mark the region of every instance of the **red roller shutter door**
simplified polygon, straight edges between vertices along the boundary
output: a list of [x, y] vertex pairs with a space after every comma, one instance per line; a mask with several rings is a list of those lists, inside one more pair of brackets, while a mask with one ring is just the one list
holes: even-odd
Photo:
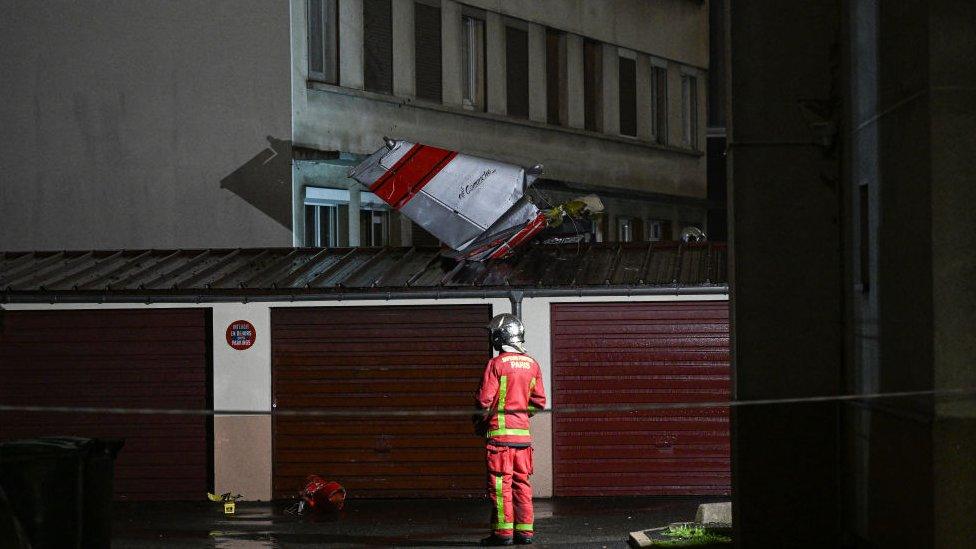
[[[486, 328], [491, 315], [490, 306], [466, 306], [395, 306], [288, 308], [272, 309], [273, 372], [274, 398], [277, 409], [311, 408], [325, 410], [340, 408], [368, 410], [470, 408], [490, 351]], [[476, 497], [484, 493], [483, 440], [474, 435], [467, 416], [432, 417], [274, 417], [274, 497], [295, 496], [305, 475], [316, 473], [343, 483], [352, 497]]]
[[[20, 405], [210, 409], [210, 309], [156, 309], [140, 310], [3, 311], [0, 334], [0, 403]], [[6, 440], [44, 436], [75, 436], [126, 439], [116, 462], [115, 493], [117, 500], [199, 500], [211, 486], [211, 419], [198, 416], [170, 416], [0, 412], [0, 438]]]
[[[730, 397], [728, 302], [724, 301], [701, 302], [601, 304], [553, 304], [551, 326], [554, 397], [557, 406], [725, 401]], [[729, 415], [726, 407], [628, 412], [560, 414], [554, 415], [554, 494], [563, 496], [648, 495], [728, 495], [731, 489]]]

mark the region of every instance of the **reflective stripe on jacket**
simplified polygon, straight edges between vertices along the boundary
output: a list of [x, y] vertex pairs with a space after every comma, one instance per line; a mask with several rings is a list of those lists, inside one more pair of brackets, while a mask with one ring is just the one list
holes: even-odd
[[486, 367], [480, 387], [476, 397], [476, 403], [479, 408], [490, 412], [490, 419], [487, 437], [492, 442], [500, 444], [532, 444], [529, 423], [530, 411], [545, 408], [546, 398], [541, 377], [541, 370], [537, 362], [529, 356], [520, 353], [504, 352], [489, 361]]

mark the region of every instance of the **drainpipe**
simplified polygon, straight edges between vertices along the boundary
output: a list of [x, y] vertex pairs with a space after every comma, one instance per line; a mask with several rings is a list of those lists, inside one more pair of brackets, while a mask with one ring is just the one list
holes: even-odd
[[522, 300], [524, 296], [524, 292], [521, 290], [513, 290], [509, 292], [509, 298], [511, 305], [511, 313], [521, 320], [522, 314]]

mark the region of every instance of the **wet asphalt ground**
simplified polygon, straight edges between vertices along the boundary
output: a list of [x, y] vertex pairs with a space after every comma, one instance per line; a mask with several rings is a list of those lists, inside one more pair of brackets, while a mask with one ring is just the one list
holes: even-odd
[[[113, 526], [113, 548], [169, 548], [368, 547], [473, 547], [486, 534], [490, 510], [484, 500], [349, 500], [341, 513], [316, 517], [297, 517], [286, 512], [290, 502], [238, 504], [236, 515], [224, 516], [220, 504], [206, 502], [174, 503], [118, 503], [114, 509]], [[699, 503], [716, 500], [704, 498], [565, 498], [549, 500], [535, 502], [537, 546], [604, 548], [626, 547], [629, 532], [693, 519]]]

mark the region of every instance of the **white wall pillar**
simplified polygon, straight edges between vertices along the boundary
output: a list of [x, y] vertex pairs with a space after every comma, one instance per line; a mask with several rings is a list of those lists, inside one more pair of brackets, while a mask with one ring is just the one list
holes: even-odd
[[442, 0], [441, 5], [442, 51], [442, 104], [458, 107], [462, 105], [462, 93], [461, 40], [461, 9], [459, 4], [451, 0]]
[[505, 29], [502, 16], [494, 12], [486, 12], [486, 58], [487, 108], [488, 112], [502, 115], [507, 114]]
[[360, 89], [364, 89], [364, 33], [363, 4], [362, 0], [342, 0], [339, 4], [339, 77], [341, 86]]
[[359, 188], [352, 188], [349, 190], [348, 223], [349, 247], [361, 246], [360, 223], [361, 196]]
[[408, 1], [396, 0], [391, 3], [392, 17], [393, 63], [393, 91], [396, 96], [408, 98], [414, 98], [416, 94], [415, 59], [414, 10], [414, 1]]
[[638, 54], [636, 62], [636, 87], [637, 113], [637, 137], [641, 140], [648, 141], [652, 141], [652, 103], [651, 80], [651, 64], [649, 56]]
[[[542, 380], [548, 399], [547, 408], [551, 408], [553, 404], [551, 355], [550, 342], [550, 305], [547, 299], [524, 299], [522, 303], [522, 319], [526, 334], [526, 347], [528, 354], [538, 362], [542, 371]], [[532, 478], [533, 489], [535, 497], [553, 497], [553, 447], [552, 414], [546, 413], [537, 415], [531, 419], [531, 428], [533, 439], [535, 472]]]
[[[267, 304], [251, 303], [212, 304], [213, 378], [214, 410], [228, 410], [266, 412], [271, 410], [271, 332], [270, 309]], [[229, 416], [217, 415], [214, 419], [214, 479], [217, 493], [230, 491], [242, 494], [246, 500], [271, 500], [272, 451], [271, 416], [254, 414]], [[226, 329], [236, 320], [246, 320], [255, 326], [255, 342], [250, 348], [243, 350], [232, 349], [226, 342]]]
[[617, 47], [609, 44], [605, 44], [601, 47], [602, 59], [602, 132], [609, 135], [618, 135], [620, 127], [619, 122], [619, 53]]
[[566, 89], [566, 125], [573, 128], [583, 129], [585, 124], [584, 105], [583, 45], [582, 36], [566, 33], [566, 65], [565, 69]]
[[542, 25], [528, 23], [528, 55], [529, 71], [528, 76], [529, 98], [529, 118], [534, 121], [545, 123], [547, 119], [547, 94], [546, 30]]

